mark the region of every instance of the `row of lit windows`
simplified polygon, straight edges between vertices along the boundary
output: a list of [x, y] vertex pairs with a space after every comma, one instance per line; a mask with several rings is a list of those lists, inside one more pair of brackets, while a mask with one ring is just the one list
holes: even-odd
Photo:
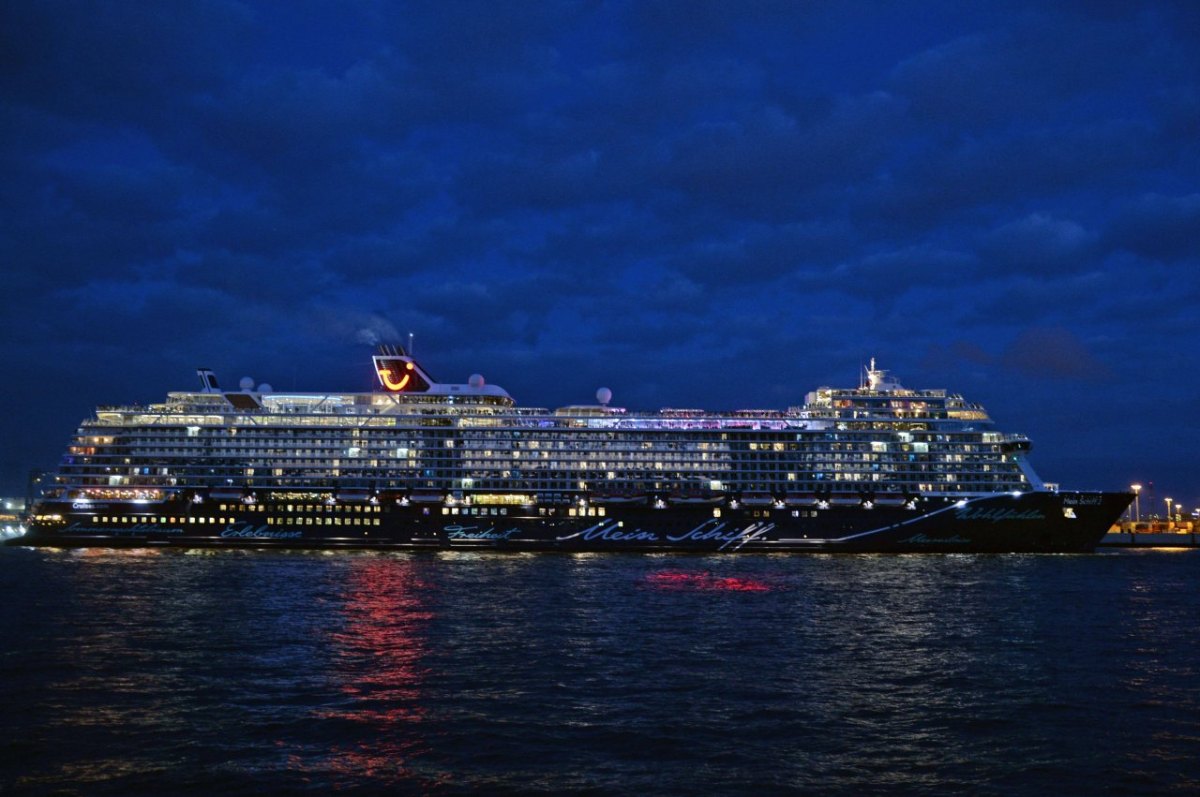
[[[441, 470], [416, 478], [418, 474], [378, 473], [377, 486], [401, 488], [424, 487], [435, 489], [452, 487], [456, 489], [587, 489], [581, 483], [602, 483], [611, 487], [640, 486], [652, 481], [657, 485], [677, 485], [688, 481], [681, 472], [686, 469], [671, 469], [654, 472], [615, 471], [588, 473], [581, 471], [521, 471]], [[1022, 477], [1016, 468], [1009, 466], [994, 468], [985, 464], [955, 467], [942, 464], [864, 465], [852, 468], [832, 463], [818, 463], [823, 469], [806, 469], [801, 472], [787, 472], [771, 468], [741, 468], [736, 473], [707, 471], [709, 479], [718, 479], [733, 489], [764, 481], [798, 483], [814, 480], [884, 481], [902, 485], [930, 477], [1002, 485]], [[90, 489], [115, 483], [152, 485], [159, 482], [152, 479], [132, 481], [127, 477], [89, 477], [77, 473], [57, 478], [59, 482]], [[377, 505], [319, 504], [286, 505], [288, 512], [377, 513], [383, 510]], [[221, 511], [245, 513], [286, 510], [282, 505], [243, 504], [221, 504]], [[294, 478], [266, 479], [263, 486], [282, 486], [312, 487], [312, 478], [298, 476]]]
[[483, 516], [490, 515], [494, 516], [498, 515], [503, 516], [508, 514], [508, 508], [504, 507], [442, 507], [442, 515], [470, 515]]
[[[197, 468], [222, 466], [228, 469], [319, 466], [353, 469], [369, 467], [413, 467], [421, 462], [431, 466], [448, 465], [463, 460], [462, 456], [425, 454], [419, 457], [396, 459], [374, 455], [348, 457], [344, 460], [326, 456], [257, 456], [250, 459], [230, 459], [226, 456], [181, 456], [179, 461], [161, 465], [162, 460], [150, 453], [138, 453], [138, 456], [78, 456], [78, 465], [93, 465], [97, 467], [133, 466], [135, 475], [140, 468], [149, 473], [145, 463], [149, 456], [157, 462], [152, 467], [157, 474], [166, 475], [171, 468], [180, 471]], [[762, 443], [761, 447], [747, 451], [726, 451], [716, 454], [660, 449], [627, 451], [618, 449], [602, 449], [586, 451], [538, 451], [521, 456], [520, 451], [464, 450], [463, 454], [469, 459], [516, 462], [606, 460], [617, 462], [646, 463], [657, 461], [689, 462], [728, 462], [741, 460], [748, 454], [779, 454], [772, 444]], [[987, 460], [995, 460], [1000, 452], [996, 446], [980, 447], [971, 444], [887, 443], [831, 443], [818, 447], [794, 447], [783, 451], [786, 457], [767, 457], [771, 459], [806, 461], [853, 455], [890, 455], [889, 459], [900, 459], [903, 454], [933, 454], [943, 456], [974, 456]]]
[[364, 518], [356, 517], [352, 518], [330, 517], [321, 518], [305, 517], [289, 517], [283, 518], [267, 517], [267, 525], [311, 525], [358, 526], [362, 525], [373, 526], [378, 526], [382, 523], [379, 518]]
[[[401, 488], [417, 486], [432, 488], [541, 489], [576, 489], [580, 482], [603, 483], [614, 487], [639, 486], [651, 481], [657, 484], [680, 484], [691, 481], [683, 476], [684, 467], [647, 472], [621, 471], [596, 472], [553, 470], [538, 471], [530, 469], [521, 471], [441, 470], [418, 477], [415, 473], [379, 473], [377, 486]], [[832, 463], [816, 463], [825, 467], [821, 470], [783, 471], [777, 468], [741, 468], [736, 472], [700, 471], [734, 488], [752, 482], [804, 482], [814, 480], [885, 481], [903, 485], [935, 475], [940, 479], [954, 478], [971, 482], [1003, 484], [1023, 477], [1014, 467], [995, 468], [985, 465], [954, 467], [945, 464], [867, 465], [852, 468]], [[175, 479], [165, 482], [151, 478], [132, 480], [128, 477], [90, 476], [65, 470], [59, 482], [88, 488], [107, 486], [115, 483], [135, 485], [177, 484]], [[379, 505], [287, 505], [288, 512], [381, 512]], [[264, 479], [264, 486], [312, 487], [314, 477], [297, 475], [288, 477]], [[221, 504], [221, 511], [245, 513], [285, 510], [279, 506]]]
[[[382, 508], [378, 505], [368, 504], [331, 504], [319, 503], [317, 504], [290, 504], [273, 507], [276, 511], [299, 512], [371, 513], [380, 513]], [[221, 511], [266, 511], [266, 506], [261, 504], [220, 504]]]
[[[92, 516], [92, 523], [113, 524], [167, 524], [171, 525], [200, 524], [228, 525], [235, 522], [235, 518], [194, 516], [187, 517], [143, 516]], [[382, 523], [379, 518], [351, 518], [329, 517], [324, 518], [300, 517], [277, 518], [267, 517], [267, 525], [369, 525], [378, 526]]]
[[192, 517], [177, 517], [133, 516], [126, 515], [110, 517], [106, 516], [92, 516], [92, 523], [107, 523], [118, 524], [122, 523], [163, 524], [177, 525], [188, 524], [229, 524], [235, 522], [235, 518]]
[[[799, 450], [811, 451], [832, 450], [865, 450], [869, 447], [916, 443], [934, 446], [935, 450], [973, 450], [982, 442], [984, 450], [995, 451], [999, 440], [983, 440], [980, 434], [921, 434], [917, 435], [839, 434], [828, 433], [815, 438], [798, 436], [789, 442], [765, 440], [760, 437], [735, 445], [685, 441], [627, 439], [618, 441], [587, 440], [556, 444], [529, 440], [523, 445], [513, 441], [458, 441], [452, 440], [411, 442], [401, 447], [379, 441], [369, 444], [320, 447], [309, 441], [266, 447], [180, 447], [177, 452], [180, 457], [194, 458], [200, 451], [207, 451], [209, 457], [326, 458], [344, 456], [353, 459], [369, 457], [395, 459], [452, 457], [454, 448], [490, 457], [520, 456], [522, 451], [529, 455], [566, 454], [576, 452], [612, 452], [614, 456], [624, 457], [634, 453], [673, 452], [684, 455], [706, 452], [725, 454], [746, 450], [779, 452]], [[127, 457], [134, 455], [162, 457], [173, 453], [142, 441], [108, 449], [73, 445], [67, 453], [86, 456]]]
[[[84, 421], [90, 432], [108, 426], [117, 429], [132, 427], [166, 436], [186, 431], [188, 436], [223, 437], [244, 433], [303, 433], [307, 436], [345, 436], [349, 433], [382, 433], [392, 435], [422, 431], [421, 427], [445, 427], [451, 420], [450, 415], [460, 416], [462, 425], [505, 435], [540, 432], [542, 436], [567, 430], [595, 433], [606, 433], [613, 423], [599, 420], [589, 425], [578, 420], [533, 413], [506, 413], [500, 417], [484, 418], [461, 412], [442, 412], [440, 417], [423, 412], [381, 416], [361, 413], [348, 414], [296, 414], [285, 412], [256, 414], [250, 426], [227, 426], [228, 415], [164, 415], [135, 414], [128, 416], [104, 413], [99, 419]], [[863, 401], [840, 401], [809, 407], [808, 418], [913, 418], [943, 420], [948, 418], [982, 420], [988, 419], [982, 407], [962, 405], [898, 409], [868, 407]], [[733, 418], [724, 414], [709, 414], [694, 418], [630, 417], [617, 422], [626, 429], [635, 424], [657, 424], [659, 430], [712, 431], [714, 425], [728, 424], [735, 430], [746, 421], [785, 419], [785, 413], [764, 411]], [[554, 424], [552, 431], [540, 425]], [[244, 424], [251, 418], [239, 417]]]
[[[456, 507], [442, 507], [441, 514], [446, 516], [461, 515], [483, 516], [488, 515], [508, 515], [508, 508]], [[571, 517], [605, 517], [607, 513], [605, 507], [596, 507], [578, 508], [572, 507], [561, 513]], [[560, 514], [559, 508], [553, 507], [538, 507], [539, 516], [552, 516]]]
[[[908, 462], [933, 462], [968, 466], [997, 465], [1008, 461], [997, 455], [962, 454], [949, 451], [933, 453], [883, 453], [859, 452], [845, 453], [825, 451], [777, 457], [760, 455], [687, 458], [671, 455], [643, 456], [627, 458], [608, 456], [603, 462], [571, 458], [553, 459], [496, 459], [431, 460], [426, 463], [430, 468], [452, 470], [474, 468], [492, 470], [514, 467], [536, 470], [605, 470], [612, 468], [643, 470], [670, 468], [691, 470], [717, 468], [723, 471], [787, 467], [808, 464], [879, 463], [902, 465]], [[254, 476], [255, 466], [245, 467], [244, 463], [216, 462], [209, 460], [153, 470], [137, 466], [127, 470], [129, 476], [202, 476]], [[275, 467], [261, 469], [279, 471], [285, 464], [298, 475], [305, 473], [315, 477], [332, 474], [359, 475], [382, 469], [390, 473], [414, 470], [414, 466], [380, 468], [377, 462], [365, 462], [355, 465], [317, 460], [311, 463], [295, 461], [273, 463]], [[62, 472], [102, 475], [126, 475], [123, 468], [106, 467], [83, 460], [77, 464], [65, 463]]]
[[729, 447], [718, 443], [786, 441], [812, 443], [828, 439], [878, 439], [899, 432], [919, 432], [918, 440], [976, 438], [982, 435], [991, 443], [998, 433], [982, 433], [978, 430], [954, 428], [949, 423], [930, 429], [920, 424], [848, 422], [841, 421], [836, 431], [852, 431], [853, 435], [832, 435], [824, 430], [799, 431], [770, 429], [723, 432], [713, 429], [669, 430], [663, 429], [624, 429], [617, 431], [586, 430], [549, 432], [534, 429], [440, 434], [435, 430], [414, 430], [410, 433], [379, 430], [364, 430], [364, 434], [355, 434], [283, 429], [265, 433], [244, 433], [240, 436], [215, 439], [163, 435], [161, 428], [130, 429], [119, 439], [107, 438], [107, 442], [98, 444], [95, 437], [77, 436], [75, 443], [81, 446], [107, 445], [122, 448], [132, 445], [179, 447], [188, 450], [211, 446], [223, 449], [230, 447], [271, 447], [292, 448], [306, 446], [324, 450], [344, 447], [419, 448], [426, 444], [452, 448], [458, 446], [479, 447], [491, 442], [500, 448], [562, 448], [597, 444], [645, 447], [668, 445], [720, 449]]

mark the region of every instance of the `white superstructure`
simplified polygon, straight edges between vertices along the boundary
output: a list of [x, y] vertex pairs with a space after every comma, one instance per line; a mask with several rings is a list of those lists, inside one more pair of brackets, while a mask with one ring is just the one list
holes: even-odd
[[509, 492], [589, 496], [658, 495], [667, 500], [717, 494], [779, 500], [811, 495], [828, 500], [938, 495], [968, 496], [1044, 489], [1024, 458], [1030, 443], [1024, 436], [999, 433], [982, 407], [942, 390], [909, 390], [872, 362], [864, 384], [849, 390], [823, 387], [809, 394], [803, 406], [783, 410], [630, 412], [604, 403], [551, 410], [518, 406], [506, 392], [475, 375], [465, 384], [438, 383], [402, 350], [392, 347], [373, 358], [380, 388], [366, 393], [282, 393], [265, 388], [221, 391], [209, 371], [202, 372], [203, 390], [171, 393], [165, 402], [146, 407], [102, 407], [78, 429], [51, 490], [64, 497], [138, 500], [183, 490], [319, 489], [454, 495]]

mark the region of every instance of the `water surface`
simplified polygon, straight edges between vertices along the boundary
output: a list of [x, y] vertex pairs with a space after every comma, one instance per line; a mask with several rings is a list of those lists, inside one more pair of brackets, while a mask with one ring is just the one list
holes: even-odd
[[92, 795], [324, 793], [336, 788], [396, 793], [911, 794], [1180, 794], [1200, 792], [1200, 643], [1197, 638], [1200, 556], [1193, 552], [1139, 551], [1080, 556], [757, 556], [426, 554], [135, 551], [2, 549], [0, 553], [0, 707], [0, 792]]

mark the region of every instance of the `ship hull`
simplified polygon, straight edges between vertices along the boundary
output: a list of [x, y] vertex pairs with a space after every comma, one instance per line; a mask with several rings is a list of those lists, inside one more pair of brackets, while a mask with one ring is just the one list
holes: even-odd
[[605, 552], [609, 551], [727, 553], [798, 552], [818, 553], [1003, 552], [1083, 553], [1092, 551], [1133, 499], [1131, 494], [1092, 492], [1030, 492], [963, 499], [922, 498], [897, 506], [880, 502], [841, 507], [815, 503], [805, 506], [670, 505], [665, 502], [615, 505], [467, 506], [411, 502], [383, 495], [370, 502], [340, 502], [332, 498], [300, 500], [268, 495], [251, 502], [192, 496], [150, 504], [43, 502], [26, 535], [8, 544], [35, 546], [274, 548]]

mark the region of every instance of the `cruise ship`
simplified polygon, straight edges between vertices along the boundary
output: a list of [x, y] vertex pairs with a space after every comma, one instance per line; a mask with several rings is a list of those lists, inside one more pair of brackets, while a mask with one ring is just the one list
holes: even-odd
[[506, 391], [475, 374], [462, 384], [439, 382], [402, 347], [386, 344], [372, 357], [376, 389], [352, 393], [277, 392], [244, 378], [237, 390], [222, 390], [212, 370], [199, 369], [200, 389], [173, 393], [153, 406], [103, 406], [82, 423], [30, 515], [22, 545], [342, 548], [420, 550], [779, 552], [1090, 552], [1133, 499], [1126, 493], [1062, 491], [1041, 481], [1028, 462], [1029, 438], [998, 431], [983, 407], [944, 390], [911, 390], [871, 361], [852, 388], [820, 387], [791, 409], [715, 412], [689, 408], [636, 412], [613, 406], [609, 389], [597, 390], [596, 403], [550, 409], [520, 406]]

